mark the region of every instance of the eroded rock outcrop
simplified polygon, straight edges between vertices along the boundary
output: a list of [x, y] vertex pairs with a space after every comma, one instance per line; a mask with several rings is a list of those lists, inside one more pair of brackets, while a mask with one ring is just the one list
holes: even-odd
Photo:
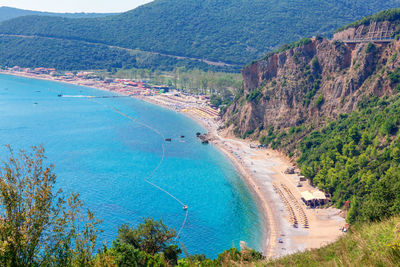
[[[256, 137], [266, 132], [271, 126], [277, 129], [283, 129], [308, 123], [318, 126], [328, 119], [337, 117], [339, 114], [353, 111], [364, 97], [372, 95], [381, 96], [391, 94], [397, 90], [398, 80], [389, 77], [391, 73], [395, 73], [400, 66], [400, 56], [397, 55], [400, 45], [399, 41], [380, 43], [349, 43], [339, 40], [342, 36], [338, 33], [333, 40], [317, 38], [302, 40], [302, 42], [278, 53], [272, 53], [264, 58], [245, 67], [242, 71], [244, 82], [244, 91], [242, 96], [230, 106], [224, 116], [227, 128], [241, 137], [251, 135]], [[350, 32], [357, 32], [356, 28], [341, 34], [347, 38], [351, 38]], [[394, 28], [393, 24], [387, 27]]]

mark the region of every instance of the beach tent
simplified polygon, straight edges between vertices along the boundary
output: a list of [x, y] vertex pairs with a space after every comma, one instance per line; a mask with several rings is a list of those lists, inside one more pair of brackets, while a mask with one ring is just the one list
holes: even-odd
[[326, 200], [325, 194], [323, 192], [319, 191], [309, 192], [311, 191], [304, 191], [306, 192], [301, 192], [302, 199], [305, 203], [308, 206], [312, 206], [312, 207], [325, 204]]

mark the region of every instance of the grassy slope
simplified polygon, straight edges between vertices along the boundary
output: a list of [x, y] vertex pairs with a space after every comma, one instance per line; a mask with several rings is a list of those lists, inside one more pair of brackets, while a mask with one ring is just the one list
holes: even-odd
[[269, 262], [266, 266], [305, 266], [309, 267], [314, 266], [399, 266], [400, 260], [400, 217], [395, 217], [386, 221], [378, 223], [358, 225], [348, 234], [341, 238], [336, 242], [325, 247], [291, 255]]

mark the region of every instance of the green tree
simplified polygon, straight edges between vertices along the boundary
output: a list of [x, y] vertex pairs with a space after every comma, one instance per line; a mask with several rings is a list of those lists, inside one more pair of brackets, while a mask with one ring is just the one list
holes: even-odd
[[136, 228], [130, 226], [125, 224], [120, 227], [118, 231], [118, 237], [121, 241], [152, 255], [165, 250], [172, 241], [176, 234], [175, 230], [171, 229], [164, 225], [162, 221], [156, 221], [150, 218], [146, 218], [143, 223]]
[[87, 266], [92, 264], [92, 257], [95, 247], [99, 230], [95, 227], [101, 222], [94, 218], [93, 214], [87, 209], [87, 215], [83, 217], [81, 201], [78, 194], [73, 194], [68, 198], [64, 197], [61, 190], [55, 191], [56, 176], [53, 172], [54, 167], [45, 165], [44, 149], [40, 147], [33, 147], [31, 152], [21, 151], [17, 154], [8, 146], [9, 155], [8, 160], [3, 163], [0, 169], [0, 262], [1, 266], [69, 266], [74, 265]]
[[178, 257], [181, 252], [177, 245], [173, 243], [176, 234], [175, 230], [169, 228], [160, 221], [156, 221], [147, 217], [144, 222], [135, 228], [128, 225], [122, 225], [118, 231], [118, 237], [113, 243], [113, 245], [109, 251], [114, 257], [116, 263], [120, 266], [132, 266], [136, 265], [143, 266], [164, 265], [166, 264], [173, 265], [177, 264]]
[[394, 134], [397, 130], [396, 120], [395, 120], [392, 118], [388, 118], [384, 123], [381, 128], [381, 133], [387, 135]]
[[359, 208], [358, 202], [355, 196], [353, 196], [350, 202], [350, 208], [348, 212], [346, 217], [346, 221], [350, 223], [354, 223], [358, 213], [360, 206]]

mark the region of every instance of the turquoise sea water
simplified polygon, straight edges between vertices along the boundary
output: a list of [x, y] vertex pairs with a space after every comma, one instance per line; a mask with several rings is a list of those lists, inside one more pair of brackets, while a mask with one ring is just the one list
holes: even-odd
[[[169, 226], [178, 230], [182, 225], [185, 215], [181, 205], [174, 199], [144, 181], [157, 165], [162, 155], [161, 143], [165, 145], [165, 159], [159, 169], [149, 180], [167, 190], [188, 205], [189, 211], [187, 221], [179, 239], [191, 254], [205, 254], [211, 258], [234, 245], [238, 247], [241, 240], [246, 241], [251, 247], [260, 250], [262, 221], [253, 198], [229, 161], [213, 145], [202, 145], [195, 136], [196, 131], [204, 132], [203, 128], [188, 118], [175, 112], [131, 98], [73, 98], [57, 97], [57, 94], [101, 96], [114, 94], [98, 90], [53, 82], [29, 79], [4, 75], [0, 75], [0, 145], [10, 144], [13, 148], [18, 149], [41, 144], [45, 147], [48, 160], [55, 164], [55, 171], [58, 176], [58, 184], [67, 192], [79, 192], [86, 205], [95, 212], [96, 217], [104, 220], [101, 227], [104, 231], [101, 239], [111, 242], [117, 234], [117, 227], [123, 223], [137, 225], [145, 217], [161, 219]], [[173, 139], [171, 143], [166, 142], [157, 134], [117, 113], [113, 108], [155, 128], [165, 136]], [[1, 156], [5, 154], [5, 149], [0, 149]], [[181, 143], [180, 135], [186, 136]]]

